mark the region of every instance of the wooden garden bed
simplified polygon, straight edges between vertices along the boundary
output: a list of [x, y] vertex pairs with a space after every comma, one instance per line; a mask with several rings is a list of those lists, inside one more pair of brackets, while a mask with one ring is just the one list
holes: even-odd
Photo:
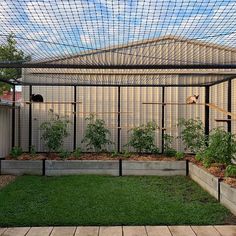
[[148, 175], [165, 176], [182, 175], [186, 175], [186, 161], [140, 161], [124, 160], [120, 159], [120, 160], [57, 160], [1, 160], [1, 174], [25, 175], [23, 174], [32, 175], [43, 175], [50, 176], [90, 174], [103, 175], [119, 176], [124, 175]]

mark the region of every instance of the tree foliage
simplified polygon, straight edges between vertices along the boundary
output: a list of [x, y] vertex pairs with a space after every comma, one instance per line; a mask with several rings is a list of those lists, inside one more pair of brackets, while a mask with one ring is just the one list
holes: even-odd
[[[17, 48], [17, 42], [14, 38], [14, 34], [9, 34], [4, 44], [0, 45], [0, 61], [4, 62], [19, 61], [21, 62], [26, 60], [30, 60], [30, 57], [25, 55], [23, 51]], [[0, 68], [0, 79], [8, 80], [12, 79], [16, 79], [21, 77], [21, 69], [11, 68]], [[0, 94], [2, 94], [4, 90], [5, 91], [9, 91], [11, 87], [10, 85], [6, 83], [0, 82]]]

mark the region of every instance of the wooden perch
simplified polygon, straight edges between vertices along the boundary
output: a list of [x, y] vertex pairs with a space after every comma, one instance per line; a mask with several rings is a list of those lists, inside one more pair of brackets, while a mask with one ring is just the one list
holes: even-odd
[[131, 114], [134, 112], [71, 112], [74, 114]]
[[236, 119], [236, 114], [229, 112], [224, 109], [217, 106], [216, 104], [212, 103], [198, 103], [194, 104], [182, 103], [173, 103], [169, 102], [163, 103], [157, 102], [153, 102], [147, 103], [149, 102], [145, 102], [141, 104], [150, 105], [156, 105], [154, 104], [159, 105], [194, 105], [192, 106], [198, 105], [202, 105], [207, 106], [211, 109], [213, 109], [223, 113], [224, 114], [232, 117]]
[[223, 113], [224, 114], [232, 117], [236, 119], [236, 114], [229, 112], [224, 109], [219, 107], [216, 105], [212, 103], [207, 104], [205, 105], [210, 107], [209, 108], [216, 110]]
[[30, 104], [60, 104], [58, 105], [63, 104], [73, 104], [71, 105], [78, 104], [82, 104], [82, 102], [73, 102], [67, 101], [69, 102], [65, 101], [61, 101], [63, 102], [58, 101], [54, 101], [40, 102], [36, 102], [26, 101], [21, 103]]
[[164, 103], [158, 102], [144, 102], [141, 104], [148, 105], [207, 105], [204, 103], [196, 103], [192, 104], [184, 103], [180, 103], [168, 102]]

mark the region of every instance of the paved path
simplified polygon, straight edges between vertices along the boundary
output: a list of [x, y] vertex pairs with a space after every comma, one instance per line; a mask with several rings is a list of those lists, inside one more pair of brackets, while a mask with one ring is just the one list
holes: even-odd
[[232, 226], [168, 226], [130, 226], [102, 227], [31, 227], [33, 228], [27, 227], [5, 228], [0, 228], [0, 236], [236, 236], [236, 225]]

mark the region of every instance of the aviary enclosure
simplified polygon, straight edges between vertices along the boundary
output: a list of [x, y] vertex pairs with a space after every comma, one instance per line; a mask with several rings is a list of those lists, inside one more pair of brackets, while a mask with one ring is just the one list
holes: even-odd
[[[204, 0], [200, 1], [180, 0], [169, 1], [165, 0], [113, 0], [25, 0], [11, 1], [0, 1], [0, 92], [12, 93], [12, 101], [0, 100], [0, 178], [4, 175], [39, 175], [50, 176], [91, 174], [119, 176], [142, 175], [142, 177], [132, 179], [143, 184], [140, 202], [131, 201], [137, 210], [131, 217], [123, 218], [132, 198], [123, 195], [124, 210], [118, 222], [116, 213], [111, 220], [106, 213], [106, 199], [101, 198], [102, 208], [98, 208], [97, 221], [92, 222], [94, 212], [82, 214], [87, 225], [165, 224], [223, 224], [229, 216], [236, 223], [230, 212], [212, 199], [196, 197], [196, 205], [187, 183], [196, 189], [197, 197], [199, 189], [191, 182], [191, 178], [236, 215], [236, 167], [235, 163], [236, 149], [236, 13], [236, 2], [232, 0]], [[93, 191], [101, 190], [91, 176], [73, 176], [61, 182], [68, 188], [69, 199], [66, 190], [61, 195], [61, 185], [55, 186], [54, 178], [31, 176], [18, 178], [23, 181], [20, 195], [23, 199], [27, 199], [25, 207], [16, 199], [13, 215], [11, 200], [7, 195], [15, 187], [14, 183], [0, 192], [1, 197], [8, 203], [7, 207], [0, 203], [0, 226], [35, 225], [81, 224], [80, 217], [80, 208], [74, 208], [75, 215], [71, 214], [71, 200], [73, 194], [76, 203], [80, 202], [84, 209], [84, 199], [79, 196], [80, 190], [71, 183], [81, 184], [78, 180], [84, 179], [86, 184], [96, 184], [86, 197], [91, 194], [92, 203], [95, 208]], [[61, 215], [54, 214], [54, 220], [44, 221], [44, 216], [49, 216], [55, 209], [49, 211], [41, 206], [42, 198], [47, 199], [50, 188], [61, 197], [60, 202], [67, 204], [67, 212], [61, 219]], [[144, 175], [155, 175], [150, 193], [157, 191], [156, 182], [163, 180], [164, 203], [155, 206], [157, 194], [150, 195], [153, 200], [148, 211], [140, 217], [140, 203], [147, 203], [146, 192], [147, 182], [153, 179]], [[40, 179], [45, 180], [44, 196], [35, 191], [27, 192], [28, 186], [24, 181], [33, 181], [31, 185], [37, 188]], [[180, 198], [173, 198], [166, 186], [169, 180], [180, 194]], [[126, 179], [110, 177], [119, 188]], [[50, 122], [52, 113], [59, 122], [55, 127]], [[130, 185], [113, 194], [120, 197], [120, 193], [126, 193]], [[109, 196], [110, 186], [97, 195]], [[177, 207], [172, 220], [169, 214], [173, 209], [173, 201]], [[151, 223], [149, 216], [153, 209], [157, 210]], [[60, 119], [66, 116], [66, 130]], [[185, 203], [194, 203], [190, 211]], [[129, 192], [136, 200], [136, 188], [134, 192]], [[102, 177], [102, 182], [107, 183], [108, 178]], [[186, 218], [181, 220], [179, 211]], [[46, 181], [52, 181], [49, 189]], [[34, 209], [35, 203], [31, 199], [35, 199], [38, 204]], [[165, 206], [164, 210], [159, 212], [161, 206]], [[88, 150], [88, 144], [94, 148]], [[177, 125], [182, 118], [182, 125]], [[53, 199], [50, 206], [55, 206]], [[62, 181], [64, 177], [55, 178]], [[21, 98], [17, 97], [20, 90]], [[32, 193], [38, 195], [32, 198]], [[137, 219], [132, 221], [134, 215]], [[163, 218], [164, 212], [167, 218]]]
[[[72, 152], [79, 146], [86, 149], [82, 141], [86, 126], [85, 118], [92, 113], [104, 121], [111, 134], [112, 144], [106, 146], [106, 150], [122, 152], [129, 139], [129, 130], [150, 121], [156, 121], [159, 127], [155, 134], [155, 143], [163, 153], [165, 133], [176, 137], [172, 147], [178, 150], [184, 150], [184, 146], [180, 138], [180, 129], [177, 125], [179, 118], [198, 118], [203, 122], [206, 136], [215, 127], [222, 127], [229, 132], [235, 133], [236, 129], [234, 120], [236, 111], [234, 92], [235, 88], [236, 60], [234, 13], [235, 5], [233, 1], [205, 0], [200, 3], [182, 0], [176, 0], [173, 5], [168, 1], [159, 2], [150, 0], [138, 1], [58, 1], [20, 0], [16, 2], [2, 1], [1, 6], [1, 23], [0, 32], [2, 45], [9, 41], [9, 35], [16, 48], [2, 48], [1, 64], [1, 81], [12, 86], [13, 102], [8, 108], [12, 110], [7, 115], [8, 124], [2, 127], [2, 137], [8, 137], [11, 132], [11, 140], [2, 139], [2, 157], [9, 152], [10, 146], [20, 146], [26, 152], [33, 146], [38, 153], [46, 151], [41, 135], [40, 125], [49, 118], [47, 112], [51, 111], [61, 116], [67, 116], [70, 121], [69, 134], [64, 143], [64, 148]], [[22, 86], [22, 100], [15, 101], [15, 86]], [[197, 103], [192, 105], [186, 104], [187, 96], [199, 95]], [[32, 101], [32, 95], [41, 96], [43, 102]], [[13, 69], [18, 71], [17, 76], [10, 76]], [[7, 128], [11, 121], [11, 129]]]
[[[177, 125], [179, 118], [192, 119], [198, 118], [203, 122], [205, 129], [205, 134], [208, 135], [210, 130], [216, 127], [222, 127], [229, 132], [235, 132], [234, 120], [236, 117], [234, 92], [235, 84], [233, 66], [232, 62], [236, 59], [236, 50], [209, 43], [175, 37], [165, 37], [155, 40], [147, 40], [143, 42], [129, 44], [117, 47], [99, 50], [95, 52], [88, 51], [78, 55], [53, 61], [6, 64], [3, 65], [9, 67], [24, 67], [21, 80], [8, 82], [13, 85], [13, 92], [16, 85], [22, 85], [22, 101], [15, 104], [18, 109], [12, 109], [12, 146], [20, 145], [27, 152], [31, 146], [35, 146], [37, 152], [47, 151], [41, 139], [40, 126], [48, 118], [50, 109], [60, 116], [67, 116], [71, 122], [69, 128], [70, 135], [65, 141], [65, 148], [72, 151], [79, 146], [86, 150], [85, 146], [81, 143], [86, 125], [85, 118], [92, 113], [104, 120], [111, 133], [113, 144], [106, 147], [110, 151], [115, 150], [119, 152], [124, 149], [124, 145], [128, 142], [129, 130], [149, 121], [156, 121], [159, 127], [156, 133], [156, 144], [163, 152], [163, 136], [167, 133], [176, 137], [180, 136], [180, 129]], [[200, 95], [196, 104], [186, 104], [186, 98], [194, 94]], [[176, 139], [174, 145], [177, 150], [185, 150], [181, 139]], [[31, 100], [33, 94], [40, 94], [43, 98], [43, 102], [35, 102]], [[185, 61], [177, 64], [183, 57]], [[122, 64], [125, 59], [130, 63]], [[167, 64], [162, 58], [168, 58]], [[105, 60], [106, 65], [100, 64]], [[219, 64], [222, 60], [226, 64]], [[141, 54], [145, 50], [145, 56]]]

